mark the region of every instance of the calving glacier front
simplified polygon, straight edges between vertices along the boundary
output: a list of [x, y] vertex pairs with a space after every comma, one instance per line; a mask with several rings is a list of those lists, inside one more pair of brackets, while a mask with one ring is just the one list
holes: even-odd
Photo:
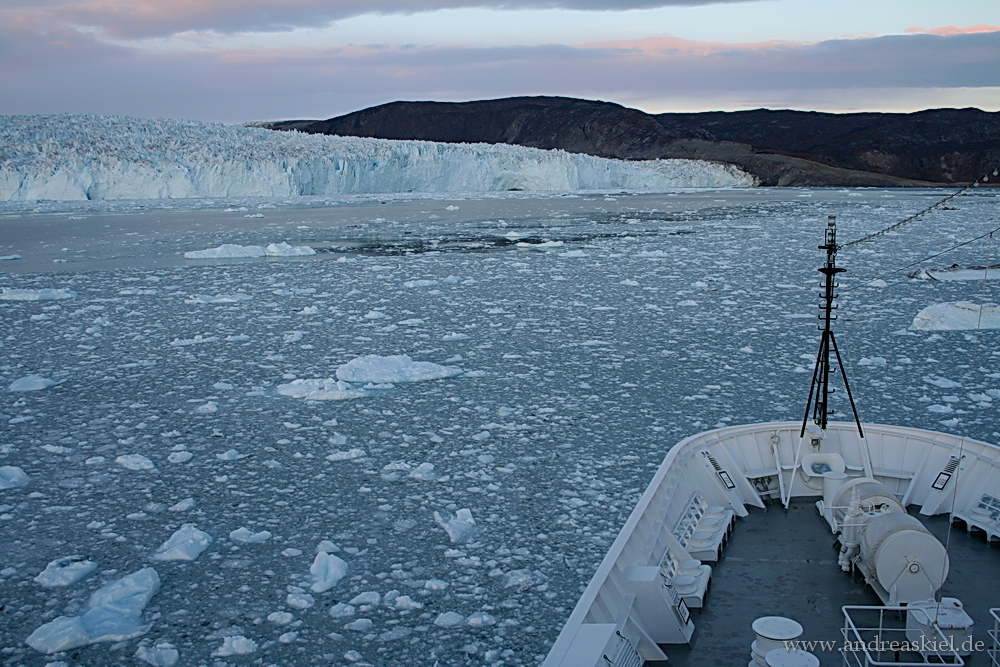
[[622, 161], [570, 153], [508, 145], [458, 144], [312, 135], [189, 121], [63, 114], [0, 117], [0, 201], [45, 199], [84, 200], [319, 195], [413, 192], [466, 192], [515, 190], [662, 189], [685, 187], [754, 186], [753, 177], [732, 166], [689, 160]]

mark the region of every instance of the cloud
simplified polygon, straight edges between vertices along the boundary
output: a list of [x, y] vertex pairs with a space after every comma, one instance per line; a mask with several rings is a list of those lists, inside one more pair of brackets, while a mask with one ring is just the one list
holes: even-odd
[[928, 29], [916, 26], [910, 27], [904, 31], [908, 34], [917, 34], [922, 33], [943, 36], [952, 36], [956, 35], [1000, 32], [1000, 26], [981, 24], [972, 26], [962, 27], [951, 25]]
[[50, 24], [61, 24], [97, 30], [109, 37], [117, 39], [135, 39], [167, 36], [180, 33], [205, 31], [222, 33], [287, 31], [294, 28], [325, 26], [335, 21], [366, 14], [411, 14], [457, 8], [524, 9], [558, 9], [588, 11], [617, 11], [760, 1], [756, 0], [5, 0], [5, 9], [0, 18], [25, 17], [40, 19]]
[[[493, 48], [356, 46], [330, 49], [300, 48], [154, 52], [107, 46], [84, 34], [37, 33], [32, 44], [30, 28], [22, 26], [15, 52], [0, 52], [0, 113], [84, 112], [231, 121], [286, 118], [324, 118], [399, 99], [469, 100], [520, 95], [554, 95], [617, 100], [662, 99], [665, 94], [717, 100], [733, 91], [768, 91], [769, 99], [785, 99], [803, 92], [835, 89], [870, 90], [868, 108], [877, 108], [877, 90], [990, 89], [991, 101], [1000, 85], [1000, 31], [952, 35], [917, 34], [812, 43], [766, 42], [755, 44], [701, 43], [665, 37], [581, 45], [512, 46]], [[1, 24], [0, 44], [10, 44], [11, 26]], [[39, 61], [27, 64], [21, 55], [29, 50]], [[944, 106], [931, 95], [925, 106]]]

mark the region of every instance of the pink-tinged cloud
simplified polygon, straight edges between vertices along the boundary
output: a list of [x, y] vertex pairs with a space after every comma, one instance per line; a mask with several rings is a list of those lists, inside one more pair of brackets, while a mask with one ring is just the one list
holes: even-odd
[[974, 26], [960, 27], [952, 25], [928, 29], [917, 26], [909, 27], [904, 31], [908, 34], [932, 34], [942, 36], [948, 36], [1000, 32], [1000, 26], [989, 25], [985, 24], [979, 24]]
[[641, 57], [674, 56], [680, 55], [695, 56], [708, 56], [720, 53], [733, 52], [755, 52], [806, 47], [808, 42], [801, 42], [782, 40], [771, 40], [753, 43], [731, 43], [694, 41], [668, 36], [654, 36], [645, 38], [629, 40], [618, 40], [594, 42], [578, 45], [582, 48], [612, 50]]
[[[831, 41], [799, 45], [694, 45], [657, 38], [599, 46], [552, 45], [492, 48], [451, 48], [364, 46], [329, 49], [300, 48], [160, 53], [107, 46], [82, 33], [71, 34], [23, 25], [17, 31], [0, 21], [0, 113], [84, 112], [231, 121], [274, 118], [324, 118], [399, 99], [467, 100], [522, 95], [557, 95], [603, 99], [647, 99], [671, 94], [716, 96], [727, 91], [794, 91], [832, 89], [914, 89], [1000, 87], [1000, 32], [940, 36], [928, 34]], [[22, 54], [31, 53], [38, 62], [26, 62]]]
[[167, 36], [179, 33], [205, 31], [226, 34], [249, 31], [283, 31], [295, 28], [325, 26], [335, 21], [366, 14], [408, 14], [458, 8], [525, 9], [561, 9], [587, 11], [618, 11], [676, 6], [687, 6], [757, 1], [753, 0], [4, 0], [4, 10], [9, 15], [39, 18], [50, 24], [62, 24], [96, 30], [107, 36], [119, 39], [130, 39]]

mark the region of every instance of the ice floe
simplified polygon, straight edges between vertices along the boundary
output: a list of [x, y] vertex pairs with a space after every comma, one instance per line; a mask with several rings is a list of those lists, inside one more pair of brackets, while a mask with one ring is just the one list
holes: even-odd
[[471, 539], [477, 533], [478, 528], [470, 510], [468, 509], [458, 509], [453, 517], [449, 512], [443, 515], [439, 512], [435, 511], [433, 516], [436, 523], [444, 529], [453, 543], [462, 543]]
[[27, 484], [31, 480], [21, 467], [5, 465], [7, 466], [0, 466], [0, 490], [16, 488]]
[[30, 375], [14, 381], [9, 386], [7, 390], [12, 392], [33, 391], [39, 391], [55, 385], [57, 381], [37, 375]]
[[923, 309], [915, 317], [909, 328], [916, 331], [952, 331], [986, 329], [1000, 329], [1000, 306], [989, 304], [982, 305], [966, 301], [936, 303]]
[[313, 577], [312, 592], [321, 593], [335, 587], [348, 572], [348, 565], [344, 560], [333, 554], [324, 552], [318, 552], [310, 568], [310, 573]]
[[151, 626], [140, 624], [142, 612], [160, 587], [160, 579], [153, 568], [144, 568], [132, 574], [103, 586], [92, 594], [86, 610], [81, 616], [60, 616], [38, 628], [26, 639], [26, 643], [39, 652], [50, 654], [105, 641], [121, 641], [144, 635]]
[[165, 542], [159, 547], [151, 559], [158, 561], [194, 561], [213, 541], [212, 537], [207, 533], [198, 529], [192, 524], [185, 524], [179, 529]]
[[7, 288], [5, 287], [0, 295], [0, 300], [25, 301], [54, 300], [59, 300], [72, 298], [77, 296], [77, 293], [67, 289], [54, 289], [50, 288], [38, 289], [25, 289]]
[[415, 361], [407, 355], [381, 356], [377, 355], [366, 355], [354, 359], [338, 367], [336, 374], [338, 379], [347, 382], [396, 383], [426, 381], [453, 377], [463, 374], [464, 370], [458, 367], [444, 366], [430, 362]]
[[173, 644], [166, 642], [162, 642], [151, 646], [140, 645], [134, 654], [136, 658], [141, 660], [155, 667], [175, 667], [179, 661], [179, 652]]
[[35, 577], [34, 581], [47, 588], [63, 587], [71, 585], [83, 579], [97, 568], [97, 563], [89, 560], [85, 560], [80, 556], [74, 555], [57, 559], [49, 563], [44, 570]]
[[329, 378], [325, 379], [297, 379], [289, 383], [281, 384], [276, 387], [276, 393], [294, 398], [300, 398], [320, 401], [347, 400], [366, 397], [368, 393], [362, 390], [352, 388], [350, 384], [343, 381]]
[[188, 251], [183, 254], [186, 259], [219, 259], [242, 258], [264, 257], [266, 255], [264, 247], [258, 246], [243, 246], [236, 244], [224, 244], [218, 247], [202, 250]]

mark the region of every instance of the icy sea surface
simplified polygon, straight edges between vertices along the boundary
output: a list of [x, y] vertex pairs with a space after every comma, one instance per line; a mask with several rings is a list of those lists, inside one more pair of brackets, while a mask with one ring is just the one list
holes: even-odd
[[[129, 209], [39, 207], [5, 214], [0, 261], [0, 356], [0, 665], [538, 665], [666, 450], [681, 438], [719, 425], [801, 418], [815, 354], [818, 251], [827, 214], [838, 215], [842, 242], [882, 228], [938, 199], [938, 190], [726, 190], [671, 193], [408, 200], [404, 202], [208, 202], [169, 211], [139, 202]], [[999, 281], [921, 281], [893, 271], [995, 227], [999, 200], [991, 192], [979, 192], [875, 242], [843, 253], [838, 335], [864, 420], [948, 431], [996, 442], [1000, 391], [1000, 332], [909, 330], [916, 313], [935, 303], [998, 301]], [[181, 254], [226, 243], [262, 245], [281, 242], [318, 248], [315, 257], [185, 263]], [[996, 263], [986, 239], [918, 266], [928, 269]]]

